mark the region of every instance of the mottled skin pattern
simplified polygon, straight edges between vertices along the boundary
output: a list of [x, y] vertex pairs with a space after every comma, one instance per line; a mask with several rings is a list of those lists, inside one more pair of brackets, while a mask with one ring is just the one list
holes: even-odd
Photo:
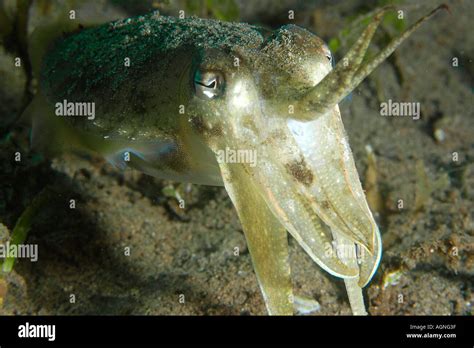
[[[44, 59], [41, 83], [45, 94], [51, 99], [86, 100], [96, 101], [101, 114], [96, 123], [83, 125], [99, 130], [105, 135], [116, 133], [129, 137], [137, 136], [151, 138], [157, 136], [157, 130], [174, 134], [177, 124], [169, 119], [178, 112], [177, 105], [187, 103], [192, 96], [192, 80], [191, 71], [205, 52], [212, 49], [218, 49], [229, 54], [237, 52], [241, 47], [256, 48], [262, 43], [263, 39], [257, 28], [249, 25], [220, 22], [212, 22], [197, 18], [180, 20], [179, 18], [150, 15], [123, 20], [80, 32], [58, 42]], [[141, 116], [140, 122], [129, 122], [125, 120], [131, 114], [136, 114]], [[130, 58], [130, 67], [125, 66], [124, 58]], [[123, 97], [127, 97], [127, 105], [123, 104]]]
[[[255, 26], [195, 18], [179, 19], [152, 14], [115, 22], [79, 32], [55, 42], [43, 60], [40, 91], [28, 111], [33, 117], [33, 143], [44, 149], [58, 148], [100, 153], [119, 166], [128, 165], [158, 177], [211, 185], [224, 185], [238, 212], [269, 314], [293, 314], [293, 296], [288, 257], [287, 230], [322, 269], [344, 279], [354, 314], [366, 314], [361, 289], [374, 274], [381, 256], [380, 234], [366, 201], [343, 126], [337, 103], [354, 88], [433, 12], [418, 22], [367, 63], [362, 63], [366, 50], [385, 10], [376, 14], [373, 21], [347, 54], [349, 64], [338, 64], [333, 71], [330, 52], [323, 41], [305, 29], [289, 25], [270, 33]], [[65, 99], [70, 102], [95, 102], [96, 114], [94, 121], [79, 117], [58, 118], [54, 114], [54, 104]], [[227, 148], [256, 152], [257, 164], [217, 162], [216, 155]], [[206, 76], [215, 77], [211, 98], [201, 92]], [[132, 154], [130, 162], [124, 163], [121, 155], [128, 152]]]

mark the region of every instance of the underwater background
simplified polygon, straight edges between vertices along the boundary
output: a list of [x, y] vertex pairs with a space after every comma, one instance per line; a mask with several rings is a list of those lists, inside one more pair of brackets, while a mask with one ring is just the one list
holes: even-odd
[[[398, 21], [395, 13], [387, 16], [376, 37], [376, 46], [381, 47], [416, 19], [443, 2], [439, 1], [324, 1], [270, 0], [94, 1], [26, 1], [0, 0], [0, 243], [16, 238], [39, 246], [39, 261], [17, 260], [11, 271], [0, 273], [0, 314], [84, 314], [265, 315], [266, 311], [236, 212], [224, 188], [174, 183], [150, 177], [133, 170], [119, 171], [102, 159], [67, 154], [50, 160], [29, 149], [29, 129], [15, 122], [35, 92], [37, 81], [32, 80], [28, 64], [21, 69], [12, 68], [15, 57], [25, 57], [28, 35], [36, 26], [46, 23], [67, 7], [79, 5], [100, 23], [159, 10], [161, 14], [177, 16], [180, 10], [202, 17], [248, 22], [272, 29], [290, 23], [305, 27], [325, 39], [338, 61], [367, 23], [363, 16], [386, 4], [393, 4], [405, 10], [406, 20]], [[377, 218], [383, 240], [382, 262], [374, 278], [364, 290], [368, 312], [373, 315], [472, 315], [474, 302], [474, 119], [473, 111], [474, 47], [470, 18], [474, 12], [474, 1], [445, 1], [451, 11], [438, 14], [415, 33], [383, 64], [340, 104], [342, 117], [369, 202]], [[320, 269], [289, 236], [294, 294], [317, 300], [321, 306], [316, 315], [347, 315], [351, 314], [343, 282]], [[382, 117], [379, 104], [390, 100], [421, 103], [421, 117], [417, 120], [407, 117]], [[185, 198], [186, 208], [179, 208], [178, 197]], [[70, 209], [69, 200], [73, 196], [77, 208]], [[294, 19], [288, 19], [289, 11], [294, 11]], [[22, 161], [14, 160], [19, 151]]]

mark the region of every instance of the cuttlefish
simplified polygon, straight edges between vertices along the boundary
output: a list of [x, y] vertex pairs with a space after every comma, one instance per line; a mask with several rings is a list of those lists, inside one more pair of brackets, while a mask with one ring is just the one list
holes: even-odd
[[379, 10], [343, 59], [333, 68], [332, 56], [326, 44], [310, 31], [294, 25], [286, 25], [272, 32], [252, 25], [197, 18], [178, 19], [154, 13], [106, 24], [57, 39], [41, 58], [32, 58], [40, 83], [39, 91], [26, 111], [33, 123], [32, 144], [39, 149], [51, 153], [66, 150], [95, 152], [103, 156], [119, 168], [130, 167], [156, 177], [205, 185], [224, 185], [238, 213], [267, 310], [272, 315], [290, 315], [294, 313], [294, 301], [289, 262], [287, 231], [317, 264], [332, 275], [344, 279], [351, 308], [355, 315], [367, 315], [361, 290], [376, 272], [381, 256], [381, 239], [379, 230], [367, 203], [343, 125], [338, 103], [399, 46], [414, 30], [441, 8], [441, 6], [419, 20], [371, 59], [364, 59], [371, 40], [388, 7]]

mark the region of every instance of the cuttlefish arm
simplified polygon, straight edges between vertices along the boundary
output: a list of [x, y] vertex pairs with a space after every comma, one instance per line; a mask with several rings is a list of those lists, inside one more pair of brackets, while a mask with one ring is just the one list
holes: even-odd
[[293, 293], [290, 272], [287, 232], [267, 206], [254, 184], [246, 172], [243, 164], [222, 164], [221, 166], [221, 172], [224, 179], [226, 189], [237, 211], [245, 236], [259, 284], [264, 297], [265, 303], [269, 314], [278, 315], [293, 315]]
[[315, 114], [322, 115], [329, 111], [353, 90], [374, 70], [388, 57], [416, 30], [426, 21], [432, 17], [439, 11], [443, 9], [449, 10], [448, 5], [442, 4], [420, 19], [399, 36], [393, 39], [387, 46], [366, 62], [363, 61], [370, 43], [377, 28], [381, 22], [385, 13], [394, 7], [388, 6], [383, 8], [375, 14], [373, 20], [367, 27], [345, 56], [325, 78], [312, 89], [304, 93], [298, 106], [298, 112], [296, 112], [298, 119], [307, 121], [314, 119]]

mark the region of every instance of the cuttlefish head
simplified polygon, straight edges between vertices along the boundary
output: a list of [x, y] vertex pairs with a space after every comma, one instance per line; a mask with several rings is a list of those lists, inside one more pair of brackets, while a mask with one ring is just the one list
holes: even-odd
[[297, 240], [318, 264], [331, 273], [340, 277], [357, 277], [360, 273], [358, 265], [346, 264], [335, 248], [336, 233], [361, 246], [376, 263], [380, 255], [380, 246], [377, 227], [367, 206], [344, 131], [337, 103], [324, 113], [313, 112], [314, 120], [301, 119], [301, 105], [299, 100], [332, 71], [332, 56], [325, 43], [315, 35], [297, 26], [285, 26], [272, 33], [258, 49], [236, 51], [229, 54], [216, 50], [205, 51], [194, 69], [194, 81], [195, 95], [188, 108], [190, 126], [215, 153], [225, 184], [239, 212], [238, 194], [241, 189], [236, 184], [236, 176], [247, 177], [239, 180], [241, 186], [244, 181], [261, 195], [266, 206], [254, 209], [269, 209], [278, 220]]
[[[270, 219], [276, 219], [319, 265], [331, 274], [342, 278], [357, 279], [360, 286], [364, 286], [375, 272], [381, 256], [381, 244], [379, 231], [366, 201], [340, 115], [338, 103], [349, 93], [373, 70], [393, 52], [395, 48], [435, 11], [424, 17], [369, 61], [363, 60], [369, 44], [385, 10], [381, 10], [343, 59], [333, 69], [333, 59], [327, 45], [313, 33], [296, 26], [284, 26], [267, 37], [259, 47], [238, 47], [230, 52], [216, 49], [205, 50], [194, 63], [193, 78], [194, 95], [188, 106], [189, 126], [214, 153], [219, 164], [225, 186], [238, 212], [248, 241], [256, 240], [255, 245], [249, 245], [251, 254], [258, 254], [258, 249], [267, 247], [265, 240], [254, 238], [248, 234], [269, 234]], [[265, 271], [260, 271], [260, 279]]]

